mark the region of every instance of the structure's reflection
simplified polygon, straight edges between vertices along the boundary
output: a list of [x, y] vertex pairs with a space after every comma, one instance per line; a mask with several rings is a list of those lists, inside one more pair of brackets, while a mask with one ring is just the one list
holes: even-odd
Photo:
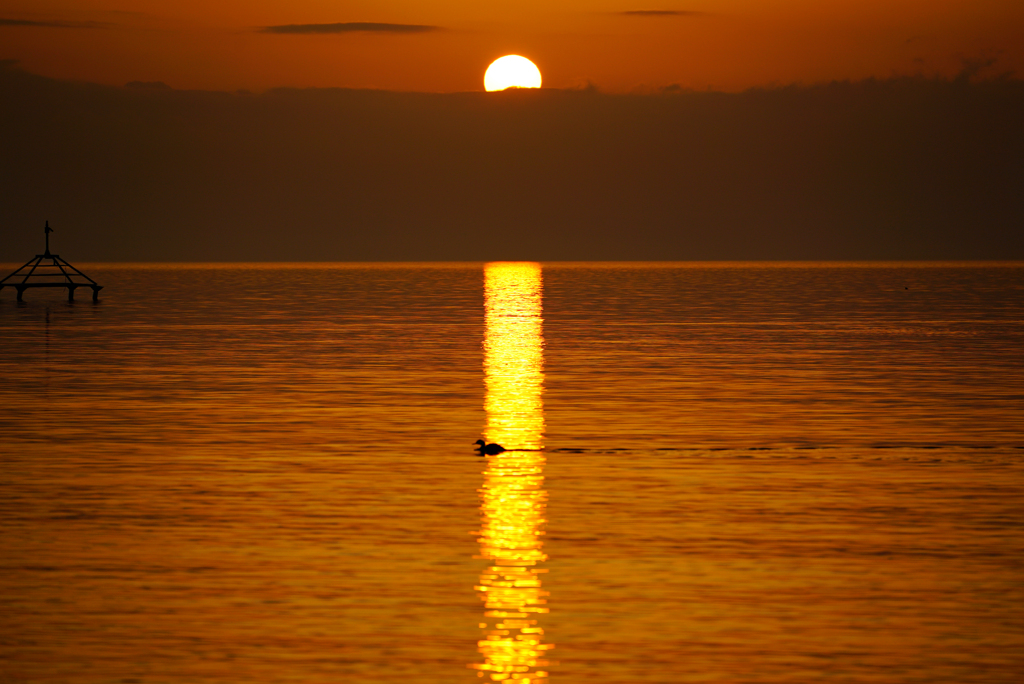
[[482, 556], [492, 563], [482, 574], [477, 590], [485, 604], [482, 639], [478, 645], [484, 661], [471, 666], [494, 681], [511, 680], [526, 683], [546, 677], [544, 654], [551, 646], [543, 643], [543, 630], [537, 618], [548, 611], [539, 575], [546, 571], [537, 566], [546, 559], [542, 546], [546, 493], [543, 489], [543, 360], [541, 267], [534, 263], [495, 263], [485, 266], [486, 330], [485, 334], [486, 440], [501, 444], [512, 451], [488, 457], [481, 494], [482, 523], [479, 538]]

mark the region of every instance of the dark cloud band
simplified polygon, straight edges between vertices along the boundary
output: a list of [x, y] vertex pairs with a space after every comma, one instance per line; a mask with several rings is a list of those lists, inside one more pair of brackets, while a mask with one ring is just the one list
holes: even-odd
[[440, 30], [440, 27], [427, 25], [380, 23], [372, 22], [348, 22], [346, 23], [310, 24], [299, 24], [272, 26], [264, 27], [261, 31], [266, 33], [285, 34], [331, 34], [355, 32], [407, 33], [422, 33]]

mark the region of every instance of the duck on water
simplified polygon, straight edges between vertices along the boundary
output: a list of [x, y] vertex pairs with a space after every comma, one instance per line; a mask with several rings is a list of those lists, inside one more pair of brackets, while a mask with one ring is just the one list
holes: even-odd
[[504, 452], [507, 450], [500, 445], [495, 443], [486, 443], [481, 439], [475, 442], [479, 455], [496, 455]]

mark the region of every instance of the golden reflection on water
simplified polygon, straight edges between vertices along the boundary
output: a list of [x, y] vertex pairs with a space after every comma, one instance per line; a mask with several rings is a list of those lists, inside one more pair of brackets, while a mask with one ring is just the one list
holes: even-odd
[[482, 557], [493, 562], [482, 574], [476, 589], [485, 605], [482, 640], [477, 643], [484, 662], [471, 665], [481, 677], [488, 675], [492, 681], [512, 680], [526, 683], [547, 677], [545, 652], [553, 646], [543, 643], [543, 629], [538, 623], [538, 616], [549, 611], [539, 576], [546, 570], [537, 566], [545, 560], [542, 540], [545, 511], [543, 433], [544, 429], [543, 400], [542, 276], [539, 263], [494, 263], [485, 265], [485, 320], [484, 361], [487, 423], [485, 440], [501, 444], [511, 451], [488, 457], [481, 494], [482, 521], [479, 536]]

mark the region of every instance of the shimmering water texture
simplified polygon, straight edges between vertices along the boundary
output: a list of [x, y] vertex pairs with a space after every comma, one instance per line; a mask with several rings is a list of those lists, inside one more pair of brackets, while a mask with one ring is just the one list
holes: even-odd
[[486, 637], [478, 644], [485, 661], [474, 666], [495, 681], [511, 680], [526, 683], [547, 677], [545, 653], [551, 646], [542, 642], [544, 631], [536, 617], [549, 612], [540, 576], [546, 570], [537, 566], [546, 560], [542, 540], [545, 510], [543, 435], [543, 397], [542, 277], [538, 263], [498, 263], [485, 266], [486, 327], [484, 345], [487, 426], [485, 432], [486, 440], [503, 445], [509, 451], [488, 457], [481, 494], [482, 528], [480, 535], [481, 556], [494, 563], [483, 572], [477, 589], [486, 607], [482, 627]]
[[[513, 681], [640, 683], [1017, 683], [1024, 677], [1024, 264], [525, 264], [79, 266], [104, 286], [99, 302], [67, 300], [62, 292], [0, 293], [0, 684], [384, 684]], [[497, 456], [477, 457], [470, 444], [480, 436], [511, 449]]]

